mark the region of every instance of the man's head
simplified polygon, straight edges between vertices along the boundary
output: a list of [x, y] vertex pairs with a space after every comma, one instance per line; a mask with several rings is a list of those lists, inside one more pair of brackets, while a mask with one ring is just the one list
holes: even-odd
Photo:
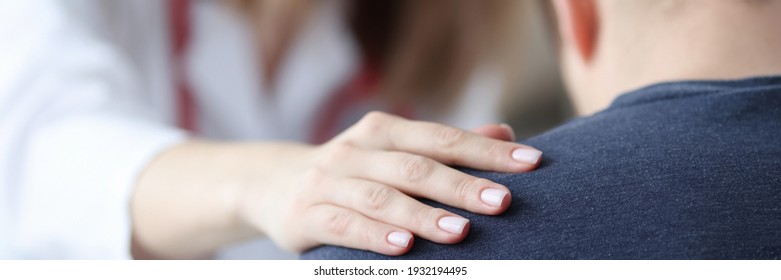
[[659, 82], [695, 79], [725, 79], [781, 73], [781, 1], [765, 0], [552, 0], [559, 36], [562, 70], [571, 95], [579, 113], [589, 114], [604, 108], [616, 96], [629, 90]]

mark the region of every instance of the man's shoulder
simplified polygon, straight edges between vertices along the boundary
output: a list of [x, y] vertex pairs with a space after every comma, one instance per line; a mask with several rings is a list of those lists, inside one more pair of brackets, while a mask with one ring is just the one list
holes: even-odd
[[[770, 97], [747, 101], [728, 94], [718, 97], [689, 95], [684, 98], [637, 100], [623, 99], [631, 105], [614, 107], [590, 117], [576, 120], [525, 142], [544, 151], [542, 163], [538, 170], [522, 174], [505, 174], [469, 170], [465, 172], [493, 180], [511, 188], [513, 203], [506, 213], [498, 216], [478, 215], [429, 201], [424, 202], [465, 216], [471, 220], [469, 237], [459, 245], [443, 245], [416, 238], [414, 249], [400, 259], [560, 259], [757, 258], [777, 258], [781, 256], [781, 218], [781, 187], [781, 177], [776, 170], [781, 170], [781, 123], [772, 119], [781, 114], [773, 104], [781, 99]], [[388, 257], [369, 252], [332, 247], [322, 247], [305, 254], [303, 258], [349, 259], [384, 259]]]

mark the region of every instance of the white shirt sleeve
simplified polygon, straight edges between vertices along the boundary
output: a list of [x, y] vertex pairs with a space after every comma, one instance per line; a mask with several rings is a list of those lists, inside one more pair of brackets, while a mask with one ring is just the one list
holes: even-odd
[[74, 10], [75, 1], [52, 1], [40, 0], [10, 1], [0, 0], [0, 151], [0, 258], [36, 258], [121, 259], [128, 258], [131, 229], [129, 202], [135, 180], [144, 167], [161, 151], [181, 141], [186, 137], [183, 132], [166, 124], [163, 119], [144, 98], [138, 76], [124, 54], [94, 32], [89, 22]]

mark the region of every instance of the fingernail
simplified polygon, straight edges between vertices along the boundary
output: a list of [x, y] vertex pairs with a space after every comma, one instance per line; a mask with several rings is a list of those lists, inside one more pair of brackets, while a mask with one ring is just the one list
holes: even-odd
[[439, 220], [438, 224], [441, 229], [448, 232], [455, 234], [460, 234], [463, 232], [465, 225], [470, 221], [464, 218], [456, 217], [444, 217]]
[[391, 232], [387, 237], [388, 242], [394, 245], [405, 248], [408, 246], [412, 236], [411, 234], [404, 232]]
[[512, 158], [520, 162], [531, 164], [536, 164], [539, 160], [541, 156], [542, 152], [540, 151], [529, 149], [522, 148], [518, 148], [512, 152]]
[[508, 192], [500, 189], [489, 188], [484, 190], [483, 190], [480, 196], [481, 200], [485, 203], [491, 206], [497, 207], [501, 206], [502, 203]]
[[513, 128], [509, 125], [505, 123], [502, 123], [498, 125], [502, 127], [503, 127], [509, 131], [510, 132], [511, 140], [514, 141], [515, 141], [515, 134]]

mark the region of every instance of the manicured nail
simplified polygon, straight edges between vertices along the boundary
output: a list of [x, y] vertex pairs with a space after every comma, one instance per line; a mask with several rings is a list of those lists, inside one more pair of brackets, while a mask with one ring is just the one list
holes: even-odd
[[464, 218], [456, 217], [444, 217], [439, 220], [438, 224], [441, 229], [454, 234], [460, 234], [463, 232], [465, 225], [470, 221]]
[[512, 158], [517, 161], [529, 164], [536, 164], [539, 160], [543, 152], [539, 151], [530, 149], [518, 148], [512, 152]]
[[484, 190], [483, 190], [480, 196], [481, 200], [485, 203], [491, 206], [497, 207], [501, 206], [502, 203], [508, 192], [500, 189], [489, 188]]
[[388, 242], [394, 245], [405, 248], [408, 246], [412, 236], [411, 234], [404, 232], [391, 232], [387, 237]]
[[515, 141], [515, 134], [513, 128], [509, 125], [505, 123], [502, 123], [498, 125], [502, 127], [503, 127], [509, 131], [510, 132], [511, 140], [511, 141]]

